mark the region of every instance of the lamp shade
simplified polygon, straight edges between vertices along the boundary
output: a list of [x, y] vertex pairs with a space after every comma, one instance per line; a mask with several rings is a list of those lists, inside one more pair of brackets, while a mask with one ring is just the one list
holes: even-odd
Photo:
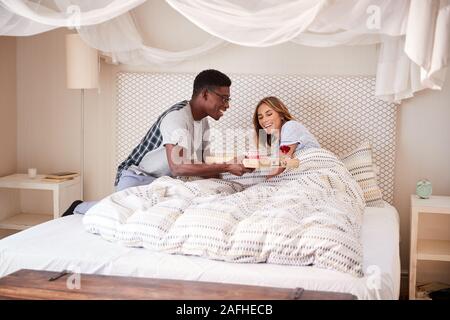
[[70, 89], [87, 89], [98, 88], [98, 54], [97, 50], [88, 46], [81, 38], [78, 34], [68, 34], [66, 37], [66, 73], [67, 87]]

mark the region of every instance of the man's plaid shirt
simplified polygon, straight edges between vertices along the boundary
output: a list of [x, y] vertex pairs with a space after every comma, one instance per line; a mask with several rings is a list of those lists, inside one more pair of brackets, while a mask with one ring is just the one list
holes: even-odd
[[141, 141], [133, 150], [129, 156], [119, 165], [116, 176], [115, 185], [116, 187], [117, 185], [123, 170], [127, 169], [132, 165], [139, 165], [142, 159], [148, 152], [157, 149], [161, 145], [163, 138], [160, 130], [160, 126], [161, 122], [165, 116], [169, 113], [173, 111], [179, 110], [184, 107], [188, 105], [189, 101], [183, 101], [176, 104], [168, 109], [162, 113], [156, 121], [150, 128], [146, 135]]

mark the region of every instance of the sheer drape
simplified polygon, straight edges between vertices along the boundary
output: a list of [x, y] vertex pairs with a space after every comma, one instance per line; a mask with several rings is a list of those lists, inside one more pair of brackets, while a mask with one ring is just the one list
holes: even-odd
[[75, 27], [85, 41], [110, 57], [112, 61], [127, 64], [172, 64], [197, 57], [228, 43], [256, 47], [267, 47], [290, 41], [307, 46], [326, 47], [342, 45], [357, 45], [380, 44], [377, 72], [376, 95], [388, 101], [398, 101], [412, 96], [414, 92], [427, 88], [441, 89], [445, 79], [445, 71], [448, 63], [450, 19], [450, 0], [249, 0], [166, 0], [169, 5], [196, 25], [211, 34], [210, 41], [198, 47], [178, 52], [173, 52], [145, 46], [133, 20], [132, 10], [146, 0], [34, 0], [0, 0], [0, 35], [32, 35], [59, 27]]
[[53, 0], [0, 0], [0, 25], [1, 35], [21, 36], [37, 34], [42, 32], [61, 27], [71, 27], [76, 28], [84, 26], [95, 25], [108, 21], [128, 11], [145, 2], [146, 0]]
[[171, 6], [195, 24], [208, 32], [232, 43], [248, 46], [269, 46], [289, 41], [308, 46], [326, 47], [341, 45], [359, 45], [379, 43], [380, 49], [377, 73], [376, 95], [388, 101], [398, 101], [412, 96], [414, 92], [427, 88], [441, 89], [445, 79], [445, 69], [448, 63], [450, 19], [450, 0], [402, 0], [388, 1], [384, 0], [302, 1], [279, 0], [275, 1], [203, 0], [166, 0]]
[[226, 44], [224, 40], [213, 37], [204, 44], [198, 47], [188, 50], [173, 52], [157, 48], [150, 47], [145, 45], [138, 31], [134, 22], [132, 13], [126, 13], [119, 17], [99, 25], [79, 28], [78, 31], [83, 40], [93, 47], [104, 52], [104, 55], [109, 56], [113, 63], [122, 63], [132, 65], [172, 65], [207, 53]]
[[224, 40], [212, 36], [207, 42], [198, 47], [187, 50], [176, 52], [150, 47], [145, 45], [134, 23], [131, 10], [147, 0], [36, 0], [32, 1], [26, 0], [0, 0], [0, 35], [19, 36], [26, 36], [33, 35], [61, 27], [66, 27], [76, 29], [82, 38], [91, 46], [101, 51], [106, 56], [110, 57], [111, 63], [120, 63], [134, 65], [170, 65], [200, 56], [226, 44]]

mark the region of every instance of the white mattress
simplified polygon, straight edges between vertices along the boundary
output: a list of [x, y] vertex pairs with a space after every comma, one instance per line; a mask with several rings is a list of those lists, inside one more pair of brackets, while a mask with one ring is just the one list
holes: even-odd
[[310, 290], [345, 292], [352, 293], [360, 299], [398, 299], [400, 287], [399, 232], [399, 218], [395, 208], [387, 204], [385, 208], [366, 208], [362, 232], [365, 277], [359, 278], [335, 271], [317, 268], [268, 264], [247, 264], [229, 263], [190, 256], [173, 255], [155, 252], [144, 249], [123, 247], [114, 243], [110, 243], [95, 235], [86, 232], [83, 227], [81, 215], [74, 215], [50, 221], [0, 240], [0, 277], [24, 268], [29, 269], [57, 271], [76, 268], [83, 273], [192, 280], [292, 288], [301, 287]]

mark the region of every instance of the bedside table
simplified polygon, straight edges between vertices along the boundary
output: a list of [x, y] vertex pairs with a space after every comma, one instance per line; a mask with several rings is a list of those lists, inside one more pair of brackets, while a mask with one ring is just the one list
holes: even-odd
[[60, 217], [73, 201], [81, 199], [81, 189], [80, 178], [79, 176], [69, 180], [57, 182], [49, 181], [43, 181], [44, 175], [37, 175], [36, 178], [29, 178], [27, 174], [14, 174], [0, 178], [0, 188], [15, 189], [20, 189], [47, 190], [52, 192], [53, 200], [53, 212], [48, 214], [24, 213], [20, 213], [7, 217], [0, 221], [0, 229], [15, 230], [23, 230], [35, 225]]
[[446, 222], [438, 226], [443, 228], [445, 234], [445, 229], [450, 229], [450, 196], [432, 196], [428, 199], [422, 199], [415, 195], [411, 195], [411, 227], [410, 232], [411, 236], [410, 249], [409, 293], [409, 299], [416, 299], [416, 291], [417, 267], [418, 261], [441, 261], [446, 263], [450, 262], [450, 239], [448, 235], [450, 235], [450, 231], [447, 232], [447, 238], [441, 240], [433, 235], [433, 239], [424, 237], [419, 232], [421, 221], [423, 219], [429, 219], [428, 224], [433, 223], [433, 219], [440, 219], [444, 218]]

